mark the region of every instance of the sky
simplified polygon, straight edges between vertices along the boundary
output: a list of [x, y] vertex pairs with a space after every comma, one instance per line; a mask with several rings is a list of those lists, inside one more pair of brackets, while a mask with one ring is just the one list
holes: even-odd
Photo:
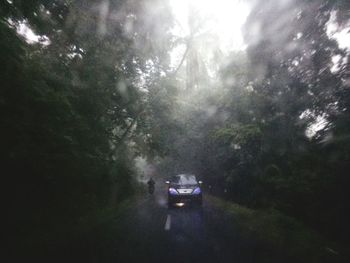
[[[244, 42], [241, 30], [249, 14], [250, 9], [246, 2], [241, 0], [170, 0], [171, 7], [175, 18], [176, 24], [172, 32], [176, 37], [185, 37], [189, 35], [188, 16], [189, 18], [189, 8], [192, 8], [199, 15], [195, 18], [201, 21], [201, 32], [208, 35], [215, 35], [215, 48], [219, 48], [224, 53], [236, 50], [245, 50], [246, 46]], [[184, 45], [174, 49], [171, 54], [172, 60], [172, 65], [175, 66], [179, 61], [185, 49]], [[206, 47], [210, 48], [209, 45]]]
[[188, 10], [190, 6], [198, 12], [199, 16], [205, 17], [204, 26], [205, 30], [217, 34], [219, 38], [220, 47], [224, 50], [245, 49], [241, 28], [245, 22], [250, 10], [245, 1], [239, 0], [170, 0], [171, 6], [177, 22], [177, 25], [174, 29], [173, 33], [179, 36], [188, 35], [189, 31], [188, 24]]
[[338, 24], [336, 22], [336, 13], [333, 11], [327, 25], [327, 33], [330, 38], [332, 38], [336, 39], [340, 48], [349, 50], [350, 52], [350, 21], [342, 28], [340, 28]]

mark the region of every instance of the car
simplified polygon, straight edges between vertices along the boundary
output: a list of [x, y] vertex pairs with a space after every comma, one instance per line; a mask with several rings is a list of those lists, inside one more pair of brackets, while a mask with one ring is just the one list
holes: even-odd
[[202, 206], [202, 189], [201, 187], [202, 181], [198, 181], [195, 175], [191, 174], [180, 174], [172, 177], [170, 180], [166, 181], [168, 185], [168, 206], [171, 207], [176, 206], [182, 206], [186, 204], [193, 204], [198, 206]]

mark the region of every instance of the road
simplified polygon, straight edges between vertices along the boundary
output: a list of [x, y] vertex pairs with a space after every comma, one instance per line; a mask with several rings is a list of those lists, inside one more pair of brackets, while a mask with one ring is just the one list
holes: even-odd
[[186, 207], [167, 209], [166, 189], [157, 189], [154, 195], [140, 195], [119, 203], [117, 208], [109, 210], [105, 214], [101, 213], [86, 222], [82, 221], [78, 229], [62, 227], [50, 234], [39, 236], [35, 239], [29, 239], [10, 247], [9, 253], [11, 260], [3, 262], [52, 262], [131, 263], [135, 262], [150, 263], [166, 262], [173, 263], [220, 262], [251, 263], [266, 263], [313, 262], [318, 263], [349, 262], [349, 256], [332, 243], [324, 240], [315, 232], [309, 230], [291, 218], [285, 216], [272, 211], [259, 211], [245, 208], [236, 204], [204, 194], [203, 208]]
[[204, 199], [203, 208], [184, 207], [172, 209], [168, 209], [167, 205], [165, 191], [158, 191], [152, 196], [137, 199], [127, 212], [119, 226], [122, 231], [122, 237], [116, 245], [117, 251], [115, 252], [116, 262], [175, 262], [179, 263], [192, 262], [289, 262], [288, 258], [281, 253], [269, 249], [253, 239], [243, 237], [232, 222], [232, 215], [227, 214], [213, 205], [208, 197]]

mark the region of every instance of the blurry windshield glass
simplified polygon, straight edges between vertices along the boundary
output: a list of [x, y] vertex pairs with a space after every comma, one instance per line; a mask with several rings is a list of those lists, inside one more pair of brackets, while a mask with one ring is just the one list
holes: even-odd
[[178, 176], [174, 176], [172, 180], [173, 183], [182, 185], [191, 184], [197, 184], [197, 181], [195, 176], [193, 175], [176, 175]]

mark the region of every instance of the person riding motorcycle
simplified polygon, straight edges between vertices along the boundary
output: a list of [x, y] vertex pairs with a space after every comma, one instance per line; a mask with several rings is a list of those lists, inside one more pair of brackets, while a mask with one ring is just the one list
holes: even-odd
[[153, 194], [155, 187], [155, 182], [152, 178], [152, 177], [148, 180], [147, 185], [148, 183], [148, 190], [150, 194]]

